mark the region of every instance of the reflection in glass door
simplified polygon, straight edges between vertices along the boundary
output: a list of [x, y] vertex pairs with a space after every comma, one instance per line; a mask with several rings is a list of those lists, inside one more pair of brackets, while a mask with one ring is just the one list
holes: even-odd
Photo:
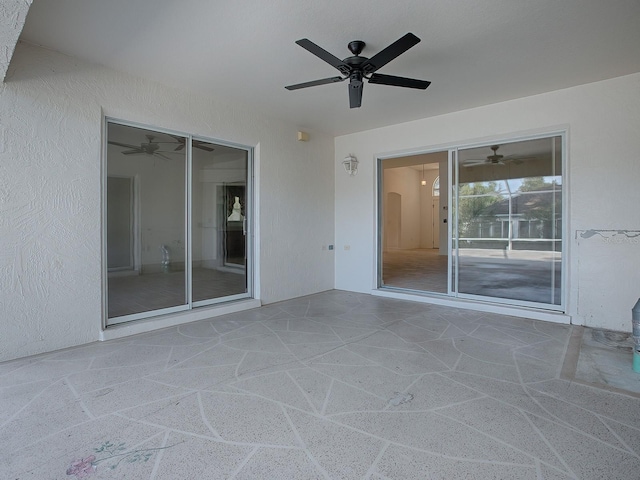
[[107, 178], [105, 228], [107, 279], [107, 325], [114, 324], [249, 296], [247, 240], [249, 186], [249, 150], [196, 139], [192, 137], [107, 121], [106, 172]]
[[126, 239], [131, 233], [123, 228], [114, 232], [114, 226], [120, 223], [114, 220], [124, 209], [113, 210], [114, 205], [131, 203], [129, 195], [134, 195], [133, 204], [137, 205], [137, 224], [133, 233], [134, 242], [139, 244], [139, 264], [137, 268], [126, 271], [112, 271], [108, 273], [108, 318], [126, 317], [156, 310], [177, 311], [187, 305], [186, 248], [186, 179], [187, 157], [185, 149], [173, 150], [187, 140], [183, 137], [173, 137], [164, 133], [109, 122], [107, 129], [107, 178], [135, 178], [139, 188], [133, 190], [124, 188], [117, 189], [109, 188], [107, 192], [107, 264], [112, 265], [112, 259], [129, 254], [123, 251]]
[[[400, 289], [555, 310], [564, 309], [563, 278], [563, 135], [448, 150], [448, 159], [436, 161], [433, 153], [380, 160], [379, 179], [379, 235], [378, 288]], [[424, 200], [427, 189], [421, 190], [425, 184], [434, 186], [427, 205]], [[442, 234], [436, 242], [438, 229]]]
[[558, 308], [562, 303], [562, 137], [554, 137], [458, 150], [457, 174], [454, 189], [456, 197], [455, 225], [452, 251], [456, 265], [457, 291], [460, 296], [478, 296], [509, 300], [517, 304], [542, 304]]
[[247, 265], [246, 258], [248, 151], [242, 149], [199, 141], [193, 151], [193, 161], [192, 178], [193, 188], [192, 219], [193, 231], [192, 242], [193, 248], [192, 263], [193, 287], [192, 291], [193, 301], [198, 305], [209, 304], [214, 300], [223, 298], [227, 300], [247, 294]]
[[386, 159], [381, 162], [380, 177], [381, 212], [380, 223], [382, 231], [380, 248], [379, 277], [378, 282], [381, 287], [419, 291], [444, 294], [448, 294], [448, 245], [442, 245], [440, 234], [448, 228], [441, 213], [447, 210], [447, 195], [441, 195], [440, 178], [448, 179], [447, 166], [448, 152], [441, 151], [406, 157]]

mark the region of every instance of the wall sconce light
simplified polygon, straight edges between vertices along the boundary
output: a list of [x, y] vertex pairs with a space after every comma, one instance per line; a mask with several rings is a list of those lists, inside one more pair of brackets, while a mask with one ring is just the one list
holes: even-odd
[[426, 187], [427, 183], [424, 177], [424, 164], [422, 164], [422, 176], [421, 185]]
[[353, 176], [357, 174], [358, 168], [358, 163], [359, 163], [356, 157], [351, 155], [349, 155], [342, 162], [345, 169], [347, 173], [351, 176]]

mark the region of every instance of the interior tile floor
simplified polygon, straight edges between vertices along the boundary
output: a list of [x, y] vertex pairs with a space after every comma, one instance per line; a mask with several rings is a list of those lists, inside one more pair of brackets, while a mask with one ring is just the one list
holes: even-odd
[[[111, 276], [108, 280], [108, 314], [110, 318], [172, 307], [186, 304], [186, 284], [184, 271], [174, 271], [167, 273], [155, 273], [139, 275]], [[194, 302], [245, 293], [247, 289], [245, 271], [239, 269], [226, 271], [204, 268], [193, 268], [192, 273], [192, 293]]]
[[440, 255], [438, 249], [409, 249], [407, 250], [388, 250], [383, 253], [383, 285], [393, 287], [413, 290], [443, 293], [447, 293], [448, 255]]
[[566, 378], [565, 359], [574, 343], [571, 326], [338, 291], [328, 292], [120, 340], [93, 344], [0, 364], [0, 478], [5, 479], [372, 479], [633, 479], [640, 471], [640, 397], [595, 387]]
[[[460, 250], [460, 262], [458, 288], [460, 293], [548, 304], [552, 303], [559, 304], [561, 291], [560, 256], [551, 252], [543, 252], [519, 250], [507, 251], [503, 249], [474, 249], [466, 248]], [[396, 249], [383, 252], [383, 286], [447, 294], [448, 256], [440, 254], [438, 249]], [[552, 268], [554, 280], [552, 289]]]

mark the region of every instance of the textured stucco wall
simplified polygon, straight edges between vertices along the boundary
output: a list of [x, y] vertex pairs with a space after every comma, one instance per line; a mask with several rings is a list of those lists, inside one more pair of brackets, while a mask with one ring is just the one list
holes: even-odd
[[24, 26], [28, 12], [33, 0], [3, 0], [0, 3], [0, 83], [4, 80], [6, 74], [12, 58], [14, 50]]
[[[630, 310], [640, 295], [640, 248], [635, 240], [620, 237], [618, 242], [607, 242], [597, 238], [576, 240], [577, 232], [592, 229], [639, 230], [640, 176], [640, 73], [577, 87], [336, 138], [336, 288], [369, 293], [375, 286], [375, 158], [389, 153], [439, 149], [478, 140], [489, 142], [544, 130], [568, 129], [568, 173], [565, 183], [568, 187], [569, 217], [565, 248], [568, 254], [568, 311], [574, 323], [625, 331], [631, 330]], [[348, 154], [355, 154], [360, 161], [358, 176], [349, 178], [341, 170], [340, 160]], [[346, 204], [351, 206], [348, 212], [339, 207]], [[343, 245], [351, 245], [348, 251]]]
[[0, 87], [0, 128], [5, 135], [0, 151], [0, 361], [98, 340], [101, 322], [101, 177], [102, 119], [104, 115], [256, 147], [259, 250], [259, 295], [264, 304], [333, 288], [334, 275], [333, 252], [322, 250], [322, 245], [332, 243], [334, 234], [333, 203], [334, 194], [333, 139], [318, 132], [310, 132], [310, 142], [297, 142], [297, 126], [262, 116], [246, 105], [235, 105], [162, 86], [33, 46], [18, 44], [5, 82]]

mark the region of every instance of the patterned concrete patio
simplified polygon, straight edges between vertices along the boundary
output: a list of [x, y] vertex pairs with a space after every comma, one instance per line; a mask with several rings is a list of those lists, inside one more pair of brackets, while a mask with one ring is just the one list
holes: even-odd
[[337, 291], [331, 291], [257, 309], [120, 340], [94, 344], [0, 364], [0, 478], [13, 479], [372, 479], [637, 479], [640, 471], [640, 397], [568, 381], [563, 367], [573, 328], [568, 326]]

